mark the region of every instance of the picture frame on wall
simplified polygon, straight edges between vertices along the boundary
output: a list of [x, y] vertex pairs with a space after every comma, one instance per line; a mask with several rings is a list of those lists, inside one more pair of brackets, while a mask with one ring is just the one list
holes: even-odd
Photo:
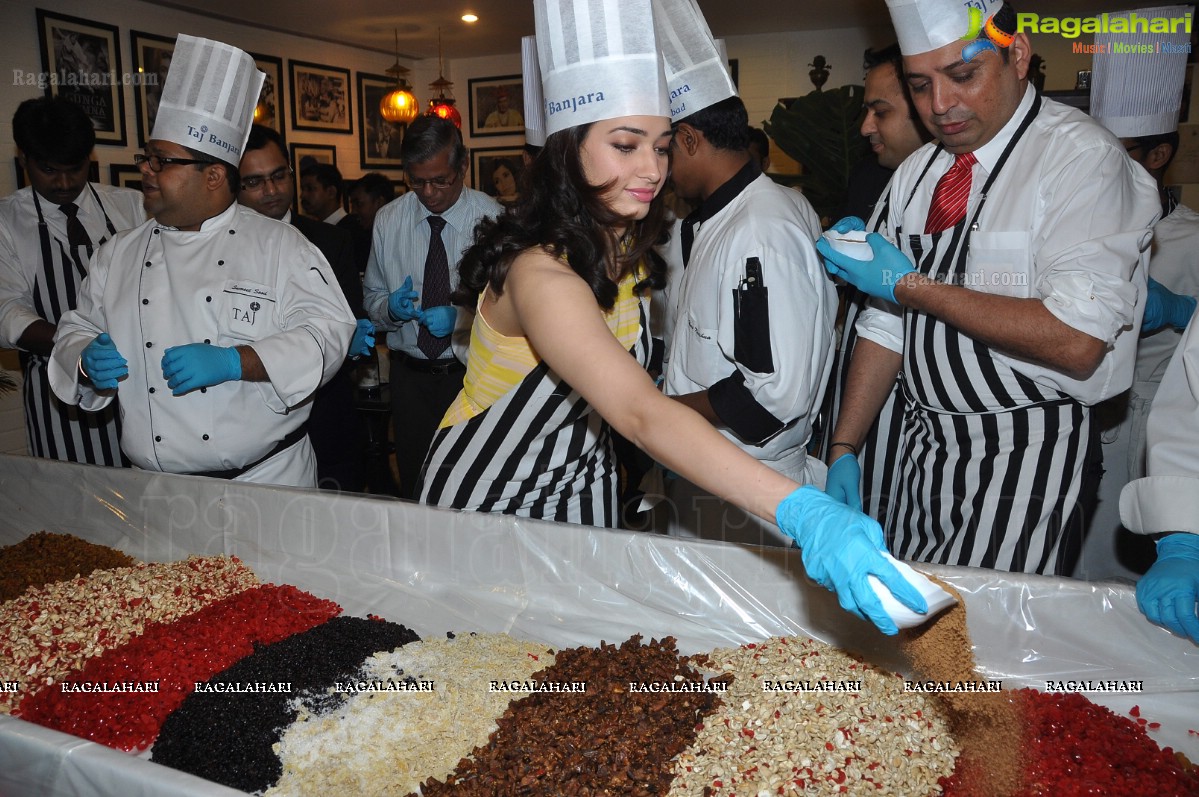
[[395, 81], [392, 77], [357, 72], [357, 89], [360, 165], [363, 171], [401, 169], [403, 165], [400, 152], [406, 125], [385, 121], [380, 111], [380, 100], [395, 88]]
[[326, 66], [308, 62], [289, 60], [290, 92], [292, 127], [297, 130], [306, 130], [331, 133], [352, 134], [352, 111], [350, 70]]
[[292, 168], [294, 172], [295, 196], [293, 202], [293, 208], [299, 213], [301, 208], [300, 197], [302, 161], [309, 157], [313, 158], [316, 162], [337, 165], [337, 157], [336, 148], [331, 145], [296, 143], [290, 143], [289, 150]]
[[471, 159], [472, 187], [487, 194], [506, 206], [513, 204], [519, 198], [518, 191], [523, 170], [523, 146], [510, 147], [471, 148]]
[[520, 74], [484, 78], [473, 78], [468, 81], [470, 127], [471, 137], [524, 134], [524, 102], [522, 78]]
[[134, 96], [139, 146], [144, 147], [150, 137], [175, 46], [175, 39], [139, 31], [131, 30], [130, 35], [133, 69], [139, 78], [134, 87]]
[[279, 57], [253, 53], [249, 53], [254, 60], [257, 68], [266, 75], [255, 113], [255, 123], [274, 129], [285, 139], [283, 80], [283, 60]]
[[127, 142], [123, 85], [125, 80], [120, 53], [119, 29], [115, 26], [35, 9], [44, 78], [14, 69], [19, 83], [27, 74], [39, 88], [43, 88], [47, 96], [65, 98], [81, 107], [92, 120], [98, 144], [125, 146]]
[[140, 191], [142, 190], [142, 177], [140, 169], [136, 166], [124, 164], [109, 164], [109, 181], [112, 186], [129, 188]]

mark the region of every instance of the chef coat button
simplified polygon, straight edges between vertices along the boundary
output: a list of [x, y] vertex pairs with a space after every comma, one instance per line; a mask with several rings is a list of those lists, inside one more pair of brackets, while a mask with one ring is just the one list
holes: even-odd
[[219, 260], [218, 263], [219, 266], [223, 266], [225, 263], [225, 261], [223, 260]]
[[149, 304], [149, 300], [144, 298], [142, 299], [142, 303], [143, 305], [147, 305]]
[[147, 341], [145, 345], [147, 349], [152, 348], [153, 345], [152, 342]]
[[236, 230], [231, 229], [229, 232], [230, 235], [234, 235], [236, 234]]
[[153, 234], [158, 235], [160, 231], [160, 230], [156, 228], [156, 229], [153, 230]]
[[155, 436], [155, 442], [161, 442], [162, 439], [161, 436]]
[[202, 387], [200, 390], [201, 394], [206, 393], [206, 387]]
[[146, 261], [145, 263], [145, 267], [147, 268], [151, 267], [152, 264], [151, 261]]
[[210, 439], [208, 434], [204, 434], [202, 437], [202, 438], [204, 441], [208, 441]]
[[210, 344], [211, 342], [211, 340], [206, 338], [204, 341], [205, 344]]
[[212, 297], [210, 296], [206, 296], [206, 302], [210, 302], [209, 303], [212, 301]]
[[150, 387], [148, 391], [150, 394], [154, 394], [156, 392], [156, 388], [154, 387]]

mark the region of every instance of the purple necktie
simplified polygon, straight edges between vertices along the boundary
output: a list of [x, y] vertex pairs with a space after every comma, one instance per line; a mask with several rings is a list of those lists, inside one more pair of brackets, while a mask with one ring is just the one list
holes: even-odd
[[[449, 304], [450, 294], [450, 284], [448, 258], [441, 232], [447, 223], [443, 217], [432, 215], [427, 219], [431, 229], [429, 247], [425, 263], [420, 307], [424, 310]], [[437, 359], [449, 344], [449, 336], [435, 338], [422, 323], [418, 332], [418, 346], [428, 359]]]

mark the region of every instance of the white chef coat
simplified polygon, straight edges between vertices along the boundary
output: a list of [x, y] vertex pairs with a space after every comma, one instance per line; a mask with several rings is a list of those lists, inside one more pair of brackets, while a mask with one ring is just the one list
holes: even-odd
[[[818, 412], [831, 368], [836, 295], [813, 244], [821, 232], [818, 217], [804, 196], [759, 174], [713, 215], [694, 225], [689, 263], [683, 268], [678, 224], [665, 254], [671, 262], [667, 302], [672, 323], [664, 389], [668, 395], [681, 395], [710, 389], [719, 382], [732, 389], [722, 394], [710, 393], [714, 407], [724, 422], [719, 432], [745, 452], [800, 483], [824, 484], [824, 464], [805, 455], [814, 415]], [[759, 259], [769, 297], [769, 338], [774, 371], [759, 374], [735, 359], [734, 294], [744, 278], [747, 258]], [[719, 524], [724, 505], [709, 496], [706, 508], [695, 505], [701, 494], [672, 495], [679, 515], [674, 520], [700, 536], [733, 539], [728, 528], [721, 530], [687, 517], [689, 508]], [[774, 538], [765, 540], [753, 530], [751, 539], [737, 534], [738, 541], [789, 544], [791, 540], [770, 527]], [[751, 524], [745, 516], [724, 525]], [[707, 202], [723, 200], [718, 189]]]
[[[310, 395], [341, 366], [356, 326], [336, 279], [321, 253], [292, 226], [266, 217], [235, 203], [191, 233], [163, 226], [152, 220], [111, 240], [97, 251], [77, 308], [60, 322], [50, 369], [51, 385], [61, 400], [93, 410], [111, 402], [111, 392], [98, 393], [77, 371], [82, 350], [101, 332], [108, 332], [129, 365], [129, 377], [121, 382], [122, 449], [136, 467], [181, 474], [236, 469], [257, 461], [308, 419]], [[162, 374], [161, 359], [166, 348], [202, 341], [225, 347], [252, 344], [270, 379], [265, 382], [232, 381], [174, 397]], [[305, 440], [240, 476], [239, 480], [315, 486], [315, 465]], [[307, 460], [312, 466], [286, 468], [286, 461]], [[309, 476], [293, 480], [301, 471]]]
[[[971, 289], [1021, 298], [1038, 298], [1061, 322], [1109, 344], [1109, 351], [1091, 376], [1077, 381], [1051, 368], [992, 350], [994, 360], [1032, 379], [1038, 385], [1055, 389], [1089, 406], [1130, 386], [1138, 336], [1129, 332], [1140, 326], [1146, 287], [1145, 270], [1153, 223], [1161, 212], [1156, 186], [1144, 169], [1128, 158], [1116, 138], [1081, 112], [1043, 97], [1041, 110], [997, 177], [971, 240], [966, 278]], [[889, 233], [921, 234], [938, 176], [948, 170], [954, 155], [943, 151], [929, 170], [932, 179], [919, 179], [936, 143], [927, 144], [901, 163], [890, 185]], [[1036, 92], [1030, 84], [1015, 114], [994, 138], [977, 150], [967, 214], [971, 219], [987, 177], [1032, 104]], [[903, 319], [895, 306], [876, 301], [858, 317], [858, 335], [892, 350], [902, 352]], [[919, 181], [919, 187], [910, 203], [906, 202]]]
[[[372, 246], [364, 279], [364, 307], [377, 330], [386, 332], [387, 347], [418, 359], [427, 358], [417, 345], [419, 324], [415, 321], [395, 322], [388, 313], [388, 299], [391, 292], [401, 287], [407, 277], [412, 277], [412, 290], [423, 295], [424, 266], [428, 251], [431, 232], [426, 220], [431, 214], [420, 201], [416, 192], [410, 191], [379, 210], [374, 221]], [[458, 201], [442, 215], [446, 222], [441, 234], [448, 258], [451, 291], [458, 287], [458, 265], [464, 252], [473, 243], [475, 226], [485, 217], [494, 217], [503, 212], [502, 206], [487, 194], [464, 187]], [[452, 344], [457, 355], [464, 363], [472, 314], [460, 312]]]
[[[1154, 332], [1141, 335], [1136, 353], [1133, 384], [1128, 394], [1111, 399], [1112, 410], [1123, 413], [1120, 423], [1102, 432], [1104, 473], [1100, 485], [1099, 500], [1075, 575], [1091, 579], [1117, 576], [1135, 579], [1140, 575], [1128, 567], [1117, 553], [1120, 549], [1117, 540], [1122, 531], [1120, 512], [1120, 493], [1128, 483], [1145, 475], [1147, 421], [1159, 384], [1184, 333], [1168, 326]], [[1173, 292], [1199, 298], [1199, 215], [1186, 206], [1179, 205], [1154, 226], [1152, 253], [1148, 269], [1148, 275]]]
[[[43, 268], [38, 229], [38, 216], [34, 205], [33, 188], [26, 187], [0, 200], [0, 348], [17, 348], [16, 342], [32, 323], [42, 318], [34, 308], [34, 283]], [[118, 231], [133, 228], [146, 220], [142, 193], [130, 189], [90, 184], [102, 198], [104, 208], [99, 207], [90, 189], [86, 186], [74, 202], [79, 208], [78, 217], [93, 242], [97, 243], [110, 236], [105, 221], [105, 210]], [[41, 198], [42, 211], [52, 240], [61, 242], [65, 248], [67, 240], [66, 218], [54, 203]]]
[[1125, 526], [1134, 532], [1149, 533], [1180, 531], [1199, 534], [1199, 325], [1192, 322], [1188, 326], [1160, 384], [1149, 415], [1147, 433], [1147, 476], [1133, 481], [1124, 487], [1120, 501], [1121, 517]]

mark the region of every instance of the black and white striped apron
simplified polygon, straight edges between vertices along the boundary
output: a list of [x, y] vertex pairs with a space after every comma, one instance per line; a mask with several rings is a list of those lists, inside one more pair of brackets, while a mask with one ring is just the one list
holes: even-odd
[[[611, 427], [573, 388], [541, 362], [516, 386], [486, 410], [464, 422], [438, 430], [425, 461], [421, 491], [421, 502], [456, 508], [605, 527], [618, 526], [618, 482]], [[639, 297], [640, 331], [630, 352], [643, 367], [648, 367], [651, 349], [648, 319], [649, 296]]]
[[[1037, 383], [993, 357], [990, 348], [931, 315], [907, 309], [904, 314], [904, 361], [900, 384], [907, 400], [897, 493], [885, 526], [893, 553], [903, 559], [1049, 574], [1069, 574], [1082, 544], [1079, 507], [1088, 456], [1096, 453], [1088, 408], [1063, 393]], [[922, 274], [957, 285], [966, 274], [968, 251], [991, 185], [1040, 108], [1039, 95], [981, 190], [977, 207], [954, 227], [933, 235], [896, 233], [897, 241]], [[938, 146], [916, 183], [919, 187], [939, 153]], [[923, 229], [923, 219], [909, 219]]]
[[[899, 444], [903, 428], [903, 397], [897, 380], [859, 448], [860, 479], [863, 512], [881, 522], [886, 518], [894, 491], [894, 483], [898, 469]], [[822, 438], [820, 456], [822, 460], [827, 460], [847, 383], [850, 362], [858, 339], [856, 324], [858, 317], [866, 307], [869, 296], [853, 286], [846, 284], [844, 297], [846, 311], [840, 343], [826, 403], [827, 432]], [[881, 198], [868, 228], [876, 233], [882, 229], [889, 214], [890, 198], [889, 189]]]
[[[33, 456], [92, 464], [115, 466], [127, 465], [119, 449], [119, 411], [116, 399], [101, 412], [88, 412], [62, 402], [54, 395], [49, 385], [47, 370], [48, 358], [23, 351], [20, 356], [24, 377], [23, 393], [29, 449]], [[78, 290], [87, 272], [87, 264], [92, 254], [91, 246], [71, 247], [51, 235], [44, 218], [41, 203], [35, 190], [33, 197], [38, 219], [38, 230], [41, 254], [41, 267], [35, 278], [33, 299], [34, 309], [43, 318], [56, 326], [64, 314], [76, 306]], [[104, 208], [94, 187], [87, 186], [104, 216], [108, 237], [116, 233], [115, 227]]]

